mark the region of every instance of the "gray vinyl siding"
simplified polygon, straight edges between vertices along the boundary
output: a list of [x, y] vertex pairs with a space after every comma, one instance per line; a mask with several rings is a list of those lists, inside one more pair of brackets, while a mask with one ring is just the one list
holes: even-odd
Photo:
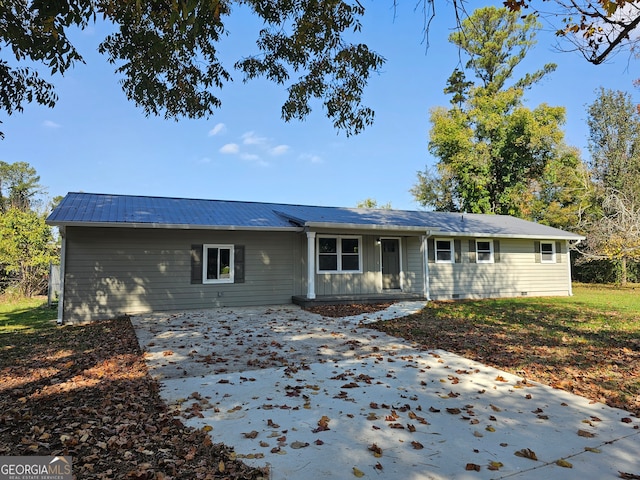
[[569, 277], [566, 245], [562, 242], [562, 253], [555, 252], [559, 260], [555, 263], [537, 263], [533, 239], [504, 239], [500, 240], [500, 261], [496, 263], [469, 263], [469, 243], [467, 238], [461, 242], [462, 252], [462, 263], [447, 264], [437, 263], [429, 263], [430, 295], [431, 299], [474, 298], [491, 298], [521, 296], [552, 296], [569, 294]]
[[424, 254], [422, 250], [422, 242], [421, 237], [407, 237], [405, 240], [404, 256], [406, 263], [406, 269], [403, 265], [403, 291], [410, 293], [422, 293], [424, 289]]
[[[295, 254], [295, 233], [283, 232], [240, 232], [226, 231], [93, 228], [68, 227], [66, 231], [66, 251], [64, 295], [64, 317], [66, 322], [78, 322], [149, 311], [289, 303], [294, 292]], [[245, 283], [225, 284], [191, 284], [191, 244], [214, 244], [245, 245]]]

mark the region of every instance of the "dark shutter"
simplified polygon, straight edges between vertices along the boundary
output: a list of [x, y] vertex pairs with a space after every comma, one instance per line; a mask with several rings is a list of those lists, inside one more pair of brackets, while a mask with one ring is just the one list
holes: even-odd
[[468, 257], [469, 259], [469, 263], [476, 263], [476, 243], [475, 239], [469, 239], [469, 253]]
[[428, 262], [430, 263], [434, 263], [435, 261], [435, 242], [433, 238], [429, 238], [427, 241], [428, 258]]
[[562, 263], [562, 242], [558, 241], [555, 243], [556, 257], [556, 263]]
[[242, 245], [235, 245], [234, 252], [234, 283], [245, 283], [245, 247]]
[[534, 241], [535, 262], [536, 263], [541, 263], [541, 250], [540, 241]]
[[501, 261], [500, 248], [500, 241], [498, 240], [493, 240], [494, 261], [494, 263], [498, 263]]
[[201, 284], [203, 280], [202, 274], [203, 272], [202, 258], [203, 254], [203, 247], [200, 243], [199, 245], [191, 245], [191, 249], [190, 253], [191, 259], [191, 284]]
[[459, 239], [454, 239], [454, 246], [455, 258], [454, 256], [455, 263], [461, 263], [462, 259], [461, 244], [461, 240]]

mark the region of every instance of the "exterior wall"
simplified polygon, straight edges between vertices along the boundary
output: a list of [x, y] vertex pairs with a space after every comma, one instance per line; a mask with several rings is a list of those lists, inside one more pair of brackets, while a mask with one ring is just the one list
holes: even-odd
[[[67, 227], [66, 232], [66, 249], [63, 317], [65, 322], [77, 322], [114, 317], [119, 315], [157, 310], [191, 309], [230, 306], [276, 304], [290, 303], [294, 290], [296, 244], [296, 232], [246, 232], [191, 230], [101, 228]], [[232, 284], [191, 284], [191, 245], [207, 243], [245, 245], [245, 282]]]
[[476, 298], [492, 298], [522, 296], [559, 296], [570, 295], [570, 284], [566, 243], [562, 241], [562, 253], [556, 252], [557, 263], [537, 263], [534, 240], [524, 239], [500, 239], [500, 261], [496, 263], [470, 263], [469, 258], [469, 238], [463, 238], [461, 242], [461, 263], [446, 264], [429, 262], [430, 295], [431, 299]]

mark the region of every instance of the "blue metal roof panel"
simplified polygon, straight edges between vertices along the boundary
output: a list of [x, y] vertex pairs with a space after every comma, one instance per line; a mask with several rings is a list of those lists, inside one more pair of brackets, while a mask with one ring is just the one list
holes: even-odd
[[436, 212], [328, 207], [229, 201], [80, 193], [69, 193], [49, 217], [48, 222], [54, 225], [85, 224], [125, 225], [129, 224], [179, 226], [280, 229], [296, 226], [332, 225], [353, 228], [424, 229], [445, 234], [511, 236], [529, 236], [553, 238], [582, 239], [579, 235], [509, 216]]

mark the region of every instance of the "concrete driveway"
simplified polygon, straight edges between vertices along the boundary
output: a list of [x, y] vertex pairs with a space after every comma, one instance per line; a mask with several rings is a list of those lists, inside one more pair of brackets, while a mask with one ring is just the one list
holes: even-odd
[[255, 466], [270, 465], [272, 479], [336, 478], [423, 479], [591, 479], [620, 478], [621, 473], [640, 476], [640, 420], [625, 412], [491, 368], [444, 351], [431, 351], [365, 327], [368, 322], [405, 315], [422, 307], [422, 303], [397, 303], [387, 311], [338, 319], [322, 317], [290, 305], [274, 307], [222, 309], [141, 315], [131, 318], [152, 375], [160, 380], [163, 399], [174, 407], [187, 425], [210, 430], [211, 440], [233, 446], [239, 458]]

